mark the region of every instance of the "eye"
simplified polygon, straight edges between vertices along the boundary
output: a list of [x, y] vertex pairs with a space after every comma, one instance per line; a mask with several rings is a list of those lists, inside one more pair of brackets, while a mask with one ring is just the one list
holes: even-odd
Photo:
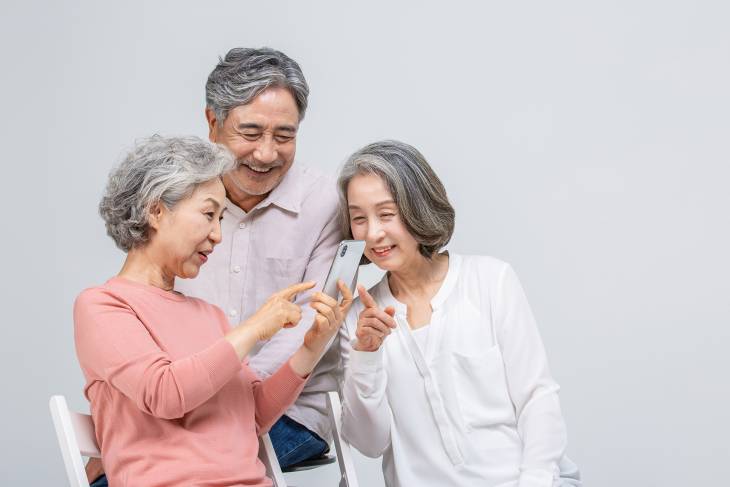
[[243, 133], [241, 134], [246, 140], [253, 141], [258, 140], [261, 136], [263, 134], [259, 133]]
[[366, 220], [364, 216], [354, 216], [356, 217], [351, 217], [351, 221], [355, 223], [361, 223], [365, 221]]
[[205, 212], [206, 218], [210, 221], [212, 221], [215, 215], [216, 214], [212, 211], [208, 212]]
[[275, 139], [278, 143], [286, 143], [294, 139], [294, 136], [288, 135], [277, 135], [276, 134]]
[[393, 217], [396, 215], [393, 213], [387, 212], [389, 213], [381, 213], [380, 217], [384, 219], [388, 219]]

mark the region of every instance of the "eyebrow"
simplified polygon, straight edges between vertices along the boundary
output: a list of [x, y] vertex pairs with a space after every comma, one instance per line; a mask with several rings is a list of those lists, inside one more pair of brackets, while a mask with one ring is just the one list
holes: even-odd
[[[264, 128], [260, 125], [255, 123], [242, 123], [237, 125], [238, 130], [252, 129], [261, 130]], [[297, 129], [295, 126], [290, 125], [284, 125], [275, 127], [275, 131], [284, 131], [296, 133]]]
[[209, 198], [206, 198], [205, 202], [210, 201], [214, 206], [217, 209], [221, 207], [220, 203], [211, 197], [207, 197]]
[[[395, 204], [395, 201], [391, 199], [387, 200], [386, 200], [376, 203], [374, 206], [379, 207], [391, 204]], [[360, 207], [356, 205], [348, 204], [348, 209], [361, 209]]]

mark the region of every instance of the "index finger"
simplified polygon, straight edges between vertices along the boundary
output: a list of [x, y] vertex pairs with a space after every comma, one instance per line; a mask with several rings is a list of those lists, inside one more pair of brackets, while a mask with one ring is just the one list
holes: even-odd
[[301, 292], [305, 291], [314, 287], [316, 283], [315, 281], [309, 281], [291, 285], [275, 293], [274, 292], [274, 296], [278, 296], [283, 298], [287, 300], [291, 300], [295, 295]]
[[370, 294], [365, 289], [362, 285], [358, 285], [358, 289], [360, 298], [362, 303], [368, 308], [378, 308], [377, 304]]

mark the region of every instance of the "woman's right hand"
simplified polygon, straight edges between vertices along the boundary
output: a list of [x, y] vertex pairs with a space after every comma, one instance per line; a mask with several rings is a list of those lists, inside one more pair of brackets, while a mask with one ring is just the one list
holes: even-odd
[[301, 307], [291, 302], [295, 295], [312, 288], [317, 283], [313, 282], [305, 282], [292, 285], [273, 294], [267, 300], [258, 310], [243, 323], [243, 326], [255, 331], [255, 336], [258, 341], [271, 339], [270, 338], [283, 328], [289, 328], [297, 325], [301, 318]]
[[376, 302], [361, 284], [358, 288], [360, 299], [366, 308], [359, 314], [356, 333], [357, 340], [353, 348], [358, 351], [372, 352], [378, 350], [386, 338], [396, 326], [394, 318], [395, 310], [391, 305], [381, 311]]

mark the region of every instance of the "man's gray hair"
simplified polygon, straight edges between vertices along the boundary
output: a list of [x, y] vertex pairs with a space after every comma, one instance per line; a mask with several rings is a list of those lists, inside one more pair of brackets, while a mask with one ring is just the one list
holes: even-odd
[[[340, 204], [340, 218], [343, 234], [352, 239], [347, 199], [347, 191], [349, 183], [358, 174], [375, 174], [382, 178], [389, 190], [398, 208], [400, 217], [407, 229], [419, 244], [419, 250], [422, 255], [430, 259], [449, 242], [453, 233], [455, 222], [455, 212], [449, 201], [443, 184], [420, 152], [410, 145], [394, 140], [386, 140], [370, 144], [352, 154], [345, 163], [338, 178], [338, 185]], [[367, 259], [363, 257], [363, 263], [369, 263]]]
[[209, 75], [206, 85], [206, 106], [213, 111], [219, 123], [223, 123], [233, 108], [250, 103], [258, 94], [270, 87], [280, 87], [288, 89], [295, 99], [298, 109], [300, 122], [303, 119], [306, 111], [309, 88], [299, 65], [293, 60], [281, 52], [273, 49], [264, 47], [259, 49], [247, 48], [235, 48], [230, 50]]
[[228, 150], [195, 137], [164, 137], [155, 135], [138, 142], [121, 163], [111, 171], [105, 192], [99, 205], [99, 212], [106, 225], [107, 233], [121, 250], [127, 252], [146, 243], [149, 238], [149, 210], [160, 202], [172, 210], [179, 202], [191, 195], [197, 186], [217, 178], [234, 167], [234, 159]]

